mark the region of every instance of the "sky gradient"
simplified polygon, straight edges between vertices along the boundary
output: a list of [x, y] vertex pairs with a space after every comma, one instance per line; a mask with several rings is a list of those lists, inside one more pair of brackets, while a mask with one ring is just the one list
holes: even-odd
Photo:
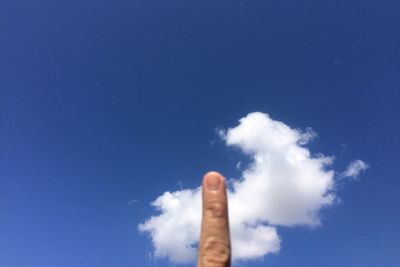
[[334, 169], [344, 170], [352, 159], [360, 158], [371, 166], [358, 180], [341, 184], [337, 194], [342, 202], [321, 212], [322, 227], [315, 229], [300, 227], [278, 229], [283, 242], [279, 254], [268, 256], [264, 259], [237, 265], [245, 267], [272, 266], [389, 266], [399, 266], [400, 224], [400, 183], [398, 171], [400, 164], [400, 107], [400, 25], [398, 1], [313, 1], [159, 1], [97, 1], [1, 0], [0, 8], [0, 267], [132, 267], [172, 266], [167, 260], [151, 258], [152, 246], [148, 236], [138, 231], [138, 225], [155, 212], [148, 204], [163, 192], [199, 187], [203, 173], [216, 169], [228, 177], [238, 177], [237, 162], [247, 160], [241, 153], [224, 145], [215, 129], [236, 126], [239, 118], [255, 111], [264, 112], [294, 128], [312, 127], [320, 136], [309, 144], [310, 151], [335, 156]]

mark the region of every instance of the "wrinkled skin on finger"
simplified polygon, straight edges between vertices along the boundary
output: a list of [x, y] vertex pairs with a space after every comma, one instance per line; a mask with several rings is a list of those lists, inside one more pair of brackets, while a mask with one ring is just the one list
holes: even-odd
[[197, 264], [198, 267], [229, 267], [231, 260], [231, 250], [229, 228], [228, 204], [225, 180], [222, 175], [216, 172], [209, 172], [203, 177], [202, 192], [202, 223]]

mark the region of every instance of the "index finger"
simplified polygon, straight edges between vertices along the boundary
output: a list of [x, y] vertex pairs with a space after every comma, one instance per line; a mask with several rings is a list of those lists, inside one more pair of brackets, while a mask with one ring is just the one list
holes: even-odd
[[198, 263], [198, 267], [226, 267], [230, 266], [230, 258], [231, 254], [229, 228], [228, 209], [226, 187], [224, 179], [218, 172], [209, 172], [204, 176], [202, 188], [203, 205], [202, 218], [202, 226], [199, 246]]

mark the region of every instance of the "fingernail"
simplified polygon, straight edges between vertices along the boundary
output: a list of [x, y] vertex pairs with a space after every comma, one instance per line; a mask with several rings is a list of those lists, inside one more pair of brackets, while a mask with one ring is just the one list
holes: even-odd
[[206, 185], [208, 190], [212, 190], [214, 191], [218, 190], [221, 182], [221, 177], [217, 174], [208, 174], [206, 178]]

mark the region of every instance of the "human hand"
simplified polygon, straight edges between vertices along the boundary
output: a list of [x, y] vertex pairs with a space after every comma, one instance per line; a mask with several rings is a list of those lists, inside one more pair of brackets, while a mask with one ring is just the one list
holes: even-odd
[[200, 267], [230, 267], [231, 250], [230, 243], [229, 224], [226, 187], [224, 179], [218, 172], [209, 172], [204, 176], [202, 188], [202, 199], [203, 203], [202, 214], [202, 224], [199, 244], [197, 266]]

